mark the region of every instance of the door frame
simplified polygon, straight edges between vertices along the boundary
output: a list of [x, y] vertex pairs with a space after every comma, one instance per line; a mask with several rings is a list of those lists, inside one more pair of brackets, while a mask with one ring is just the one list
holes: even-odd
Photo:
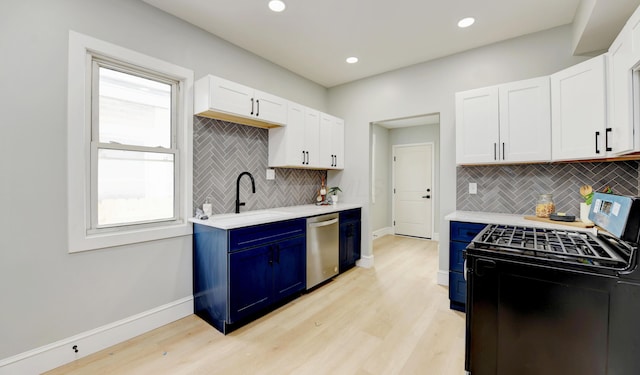
[[[396, 164], [393, 162], [396, 155], [396, 149], [401, 147], [424, 146], [431, 145], [431, 166], [430, 164], [431, 172], [431, 179], [432, 183], [431, 192], [431, 199], [435, 200], [436, 195], [435, 182], [435, 142], [422, 142], [420, 143], [400, 144], [392, 145], [391, 163], [392, 167], [391, 169], [392, 179], [392, 189], [390, 190], [392, 211], [392, 219], [391, 217], [393, 234], [396, 235], [395, 219], [396, 215], [395, 193], [394, 192], [395, 186]], [[435, 215], [434, 204], [432, 204], [431, 211], [431, 237], [426, 239], [433, 240], [434, 234], [434, 225]], [[423, 237], [415, 237], [419, 239]]]

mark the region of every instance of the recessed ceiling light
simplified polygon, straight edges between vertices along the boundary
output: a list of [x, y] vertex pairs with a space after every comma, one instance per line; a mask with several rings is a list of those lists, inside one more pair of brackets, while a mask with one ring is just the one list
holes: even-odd
[[347, 63], [352, 64], [356, 63], [358, 62], [358, 58], [356, 57], [348, 57], [346, 60]]
[[269, 1], [268, 5], [271, 10], [275, 12], [281, 12], [285, 10], [286, 6], [284, 2], [280, 0], [273, 0]]
[[461, 19], [458, 23], [458, 27], [463, 28], [465, 28], [470, 26], [475, 23], [475, 19], [471, 17]]

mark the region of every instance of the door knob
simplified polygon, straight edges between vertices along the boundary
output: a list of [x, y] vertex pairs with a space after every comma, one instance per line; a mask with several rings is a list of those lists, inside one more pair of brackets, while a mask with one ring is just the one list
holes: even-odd
[[424, 198], [429, 199], [430, 197], [430, 195], [426, 195], [421, 197]]

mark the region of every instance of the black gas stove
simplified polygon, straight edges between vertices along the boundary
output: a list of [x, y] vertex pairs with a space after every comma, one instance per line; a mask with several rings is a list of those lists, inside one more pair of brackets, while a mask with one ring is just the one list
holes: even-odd
[[531, 262], [543, 264], [552, 264], [556, 266], [578, 269], [591, 268], [612, 271], [608, 273], [629, 269], [633, 246], [610, 235], [602, 234], [597, 236], [588, 232], [569, 230], [528, 227], [501, 225], [488, 225], [473, 241], [474, 250], [501, 253], [510, 256], [526, 258]]
[[640, 374], [640, 327], [637, 323], [640, 312], [640, 271], [638, 267], [638, 237], [640, 233], [640, 199], [595, 193], [590, 217], [600, 228], [597, 232], [504, 225], [488, 225], [474, 239], [465, 251], [467, 286], [467, 333], [465, 370], [472, 375], [495, 374], [563, 374], [599, 375], [608, 374]]

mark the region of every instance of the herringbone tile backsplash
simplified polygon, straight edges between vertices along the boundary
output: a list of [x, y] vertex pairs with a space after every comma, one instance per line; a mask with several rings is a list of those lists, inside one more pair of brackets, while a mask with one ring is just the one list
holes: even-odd
[[201, 208], [206, 198], [210, 196], [214, 214], [233, 213], [235, 209], [236, 189], [236, 181], [239, 174], [245, 171], [251, 172], [255, 180], [256, 194], [251, 193], [250, 178], [243, 176], [240, 186], [240, 200], [246, 202], [246, 206], [240, 207], [242, 211], [307, 204], [313, 203], [316, 192], [320, 185], [322, 176], [326, 178], [326, 171], [277, 168], [275, 180], [266, 180], [266, 170], [268, 166], [268, 130], [224, 121], [194, 116], [193, 207]]
[[[599, 190], [608, 185], [612, 187], [615, 194], [640, 196], [639, 162], [634, 161], [624, 162], [576, 163], [496, 166], [457, 166], [457, 210], [477, 211], [534, 215], [536, 201], [539, 194], [552, 193], [557, 211], [579, 216], [579, 203], [584, 201], [578, 191], [581, 185], [588, 184]], [[478, 194], [472, 196], [468, 192], [468, 185], [471, 181], [477, 183]]]

